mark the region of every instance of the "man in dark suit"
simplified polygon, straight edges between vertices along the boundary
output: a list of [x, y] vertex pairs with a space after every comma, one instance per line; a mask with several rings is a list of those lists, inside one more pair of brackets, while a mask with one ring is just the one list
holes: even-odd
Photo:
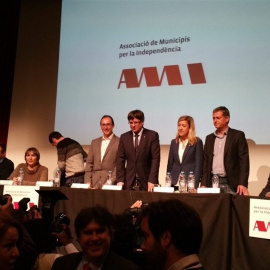
[[160, 151], [159, 136], [157, 132], [150, 130], [144, 128], [144, 113], [139, 110], [133, 110], [128, 115], [128, 119], [131, 131], [125, 133], [121, 135], [118, 150], [116, 177], [118, 185], [122, 185], [124, 189], [128, 190], [138, 186], [140, 190], [152, 191], [155, 184], [158, 184], [158, 177], [160, 161]]
[[10, 160], [6, 158], [6, 145], [2, 143], [0, 143], [0, 180], [6, 180], [14, 170], [14, 163]]
[[223, 183], [228, 186], [229, 192], [241, 195], [249, 195], [248, 189], [249, 165], [249, 154], [247, 142], [244, 133], [241, 131], [229, 128], [230, 112], [226, 107], [221, 106], [213, 110], [213, 121], [216, 131], [206, 137], [204, 149], [204, 159], [203, 174], [201, 184], [203, 186], [212, 187], [211, 178], [213, 174], [218, 174], [220, 179], [220, 183]]
[[103, 136], [96, 139], [92, 140], [89, 151], [86, 161], [85, 175], [84, 179], [84, 183], [90, 183], [91, 187], [96, 188], [101, 188], [106, 183], [109, 170], [112, 171], [112, 184], [116, 184], [116, 163], [118, 146], [119, 142], [119, 138], [113, 132], [114, 125], [114, 121], [112, 117], [108, 115], [104, 115], [101, 119], [100, 124]]
[[114, 221], [113, 217], [106, 208], [99, 206], [87, 208], [80, 211], [76, 218], [74, 223], [75, 227], [75, 231], [80, 245], [82, 249], [82, 252], [74, 253], [66, 255], [55, 260], [52, 270], [87, 270], [91, 269], [94, 270], [98, 269], [107, 270], [137, 270], [141, 269], [131, 262], [123, 258], [110, 250], [110, 247], [112, 235], [112, 230]]
[[270, 195], [270, 174], [266, 185], [263, 189], [259, 195], [261, 197], [268, 197], [269, 199]]

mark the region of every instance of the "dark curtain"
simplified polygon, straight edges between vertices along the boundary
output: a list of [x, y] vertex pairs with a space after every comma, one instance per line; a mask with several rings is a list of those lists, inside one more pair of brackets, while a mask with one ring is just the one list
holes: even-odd
[[0, 142], [7, 143], [8, 129], [10, 116], [12, 95], [13, 83], [15, 64], [17, 41], [19, 20], [20, 16], [20, 10], [21, 0], [1, 0], [0, 3], [0, 90]]

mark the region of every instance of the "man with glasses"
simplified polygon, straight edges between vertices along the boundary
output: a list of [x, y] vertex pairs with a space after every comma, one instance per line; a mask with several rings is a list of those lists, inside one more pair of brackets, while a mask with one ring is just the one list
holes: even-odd
[[118, 150], [116, 173], [117, 184], [122, 185], [124, 190], [136, 190], [153, 191], [154, 185], [159, 183], [158, 179], [160, 160], [160, 151], [159, 136], [157, 132], [144, 128], [144, 113], [139, 110], [133, 110], [128, 115], [128, 120], [131, 130], [121, 135]]
[[84, 181], [86, 183], [90, 183], [91, 187], [96, 188], [101, 188], [106, 183], [108, 172], [112, 170], [112, 184], [115, 184], [116, 180], [116, 167], [117, 151], [119, 142], [119, 138], [113, 133], [114, 125], [114, 121], [112, 117], [108, 115], [104, 115], [100, 121], [100, 125], [103, 135], [104, 136], [92, 140], [89, 150], [88, 156], [86, 162], [85, 174]]

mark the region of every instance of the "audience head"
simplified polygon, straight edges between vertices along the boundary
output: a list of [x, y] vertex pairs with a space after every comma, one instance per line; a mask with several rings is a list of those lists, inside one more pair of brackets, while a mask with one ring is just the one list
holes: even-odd
[[141, 228], [144, 235], [145, 239], [141, 247], [145, 252], [147, 256], [148, 262], [152, 265], [153, 269], [167, 269], [176, 261], [171, 258], [176, 258], [180, 259], [192, 254], [198, 254], [201, 245], [203, 234], [202, 222], [199, 216], [195, 210], [186, 204], [176, 199], [173, 199], [165, 201], [153, 202], [142, 209], [142, 221]]
[[179, 117], [177, 124], [178, 124], [178, 131], [176, 135], [176, 140], [178, 143], [179, 139], [183, 140], [188, 139], [188, 142], [192, 145], [197, 141], [196, 136], [195, 127], [195, 123], [193, 117], [186, 115]]
[[127, 116], [131, 130], [135, 133], [139, 133], [143, 127], [144, 123], [144, 113], [142, 111], [138, 110], [134, 110], [130, 112], [129, 111], [128, 118]]
[[6, 145], [2, 143], [0, 143], [0, 159], [4, 158], [6, 155]]
[[27, 149], [25, 153], [25, 160], [27, 164], [27, 165], [31, 166], [35, 166], [35, 165], [39, 164], [40, 156], [40, 154], [38, 150], [34, 147], [31, 147]]
[[103, 260], [107, 253], [110, 247], [113, 226], [114, 222], [114, 218], [107, 209], [101, 206], [92, 207], [86, 208], [80, 211], [76, 218], [74, 223], [75, 227], [75, 231], [79, 242], [83, 252], [87, 260], [96, 264], [100, 264]]
[[107, 138], [111, 136], [113, 132], [114, 125], [114, 121], [112, 117], [108, 115], [105, 115], [101, 118], [100, 123], [101, 129], [103, 133], [104, 138]]
[[57, 146], [58, 142], [64, 139], [64, 138], [62, 134], [56, 131], [54, 131], [50, 133], [49, 136], [49, 141], [53, 146]]
[[3, 270], [7, 270], [14, 269], [16, 261], [19, 255], [18, 247], [17, 247], [22, 238], [22, 230], [20, 224], [8, 214], [1, 211], [0, 214], [0, 269]]

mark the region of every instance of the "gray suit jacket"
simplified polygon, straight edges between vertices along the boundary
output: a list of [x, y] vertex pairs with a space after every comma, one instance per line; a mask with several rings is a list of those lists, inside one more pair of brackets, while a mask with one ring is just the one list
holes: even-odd
[[114, 134], [108, 146], [104, 155], [103, 160], [101, 160], [101, 149], [102, 137], [97, 138], [92, 141], [90, 146], [88, 156], [86, 162], [85, 174], [84, 183], [90, 183], [91, 187], [98, 188], [101, 181], [102, 186], [106, 182], [108, 173], [110, 171], [112, 171], [112, 180], [114, 185], [116, 181], [116, 165], [117, 153], [119, 141], [119, 137]]

